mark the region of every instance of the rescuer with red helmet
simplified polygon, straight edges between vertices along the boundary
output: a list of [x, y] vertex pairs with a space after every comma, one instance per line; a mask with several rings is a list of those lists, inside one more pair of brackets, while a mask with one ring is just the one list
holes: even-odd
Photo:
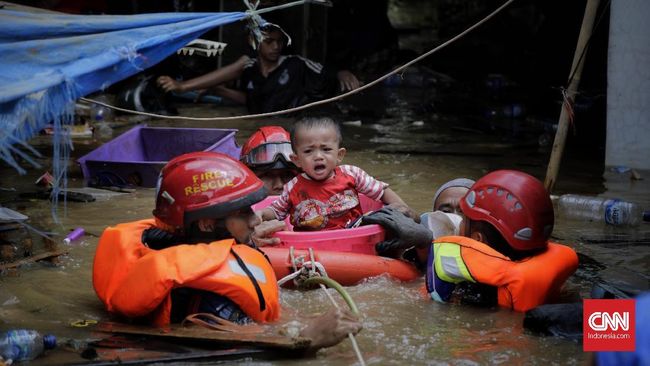
[[554, 213], [549, 194], [539, 180], [523, 172], [508, 170], [498, 170], [490, 173], [478, 180], [460, 202], [460, 206], [465, 218], [465, 228], [460, 228], [465, 235], [482, 242], [488, 243], [491, 247], [513, 259], [519, 259], [530, 255], [547, 247], [547, 242], [552, 232], [554, 224]]
[[210, 152], [196, 152], [182, 155], [171, 160], [161, 171], [156, 194], [156, 204], [153, 214], [157, 222], [157, 226], [173, 234], [182, 236], [185, 241], [213, 241], [233, 236], [238, 242], [246, 244], [250, 243], [251, 238], [238, 233], [233, 222], [234, 212], [238, 218], [251, 219], [247, 223], [252, 230], [258, 223], [253, 215], [247, 218], [247, 214], [252, 212], [249, 206], [264, 199], [268, 195], [265, 186], [250, 170], [235, 160], [224, 155]]
[[280, 195], [285, 184], [297, 175], [298, 169], [292, 161], [290, 157], [292, 150], [289, 133], [283, 128], [279, 126], [264, 126], [255, 131], [242, 147], [240, 160], [247, 166], [263, 181], [266, 188], [271, 195]]
[[[274, 272], [268, 260], [255, 246], [255, 232], [261, 221], [252, 211], [251, 206], [265, 198], [267, 193], [263, 183], [253, 172], [240, 162], [226, 155], [212, 152], [195, 152], [176, 157], [167, 163], [161, 171], [157, 188], [154, 218], [116, 225], [105, 230], [98, 243], [93, 268], [93, 284], [96, 292], [109, 311], [131, 318], [145, 318], [158, 327], [181, 321], [188, 315], [195, 313], [209, 313], [234, 323], [271, 322], [279, 318], [280, 309], [278, 289]], [[346, 311], [332, 311], [305, 327], [300, 335], [312, 338], [312, 349], [334, 345], [345, 338], [348, 332], [357, 333], [362, 327], [352, 314]]]
[[444, 302], [458, 299], [464, 301], [469, 299], [474, 303], [503, 306], [519, 311], [524, 311], [556, 299], [564, 282], [576, 270], [578, 262], [576, 253], [570, 247], [549, 242], [554, 223], [553, 207], [547, 191], [539, 180], [523, 172], [510, 170], [500, 170], [489, 173], [474, 183], [466, 195], [461, 199], [460, 204], [464, 218], [460, 225], [460, 236], [448, 236], [433, 238], [431, 231], [410, 221], [402, 215], [385, 208], [364, 218], [364, 223], [383, 225], [390, 234], [388, 240], [377, 245], [378, 253], [408, 246], [429, 247], [427, 258], [421, 258], [426, 264], [426, 289], [433, 300]]

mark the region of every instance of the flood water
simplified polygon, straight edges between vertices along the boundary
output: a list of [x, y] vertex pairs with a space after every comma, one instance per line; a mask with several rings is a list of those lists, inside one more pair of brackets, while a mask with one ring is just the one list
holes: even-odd
[[[488, 309], [435, 303], [424, 298], [423, 279], [410, 283], [398, 283], [388, 278], [376, 278], [347, 289], [361, 311], [364, 329], [357, 337], [360, 349], [367, 363], [372, 365], [437, 364], [469, 365], [484, 364], [581, 364], [587, 359], [579, 342], [531, 334], [522, 327], [523, 314], [501, 309]], [[26, 176], [18, 176], [12, 169], [2, 166], [0, 186], [18, 190], [14, 192], [3, 191], [1, 204], [30, 215], [30, 224], [44, 230], [65, 233], [74, 227], [84, 227], [88, 235], [68, 247], [69, 253], [56, 264], [41, 262], [24, 266], [15, 271], [6, 271], [0, 278], [0, 329], [31, 328], [55, 334], [60, 338], [88, 339], [95, 337], [90, 328], [74, 328], [69, 323], [82, 319], [111, 320], [92, 289], [92, 263], [98, 236], [106, 226], [150, 217], [154, 202], [154, 189], [138, 189], [135, 193], [91, 203], [68, 202], [65, 209], [61, 203], [58, 210], [62, 225], [52, 223], [49, 201], [19, 198], [18, 193], [36, 190], [33, 183], [43, 170], [30, 169]], [[379, 118], [357, 118], [361, 123], [343, 124], [344, 146], [349, 150], [343, 162], [360, 166], [374, 176], [388, 183], [417, 212], [430, 211], [432, 195], [439, 185], [455, 177], [477, 178], [492, 170], [501, 168], [520, 169], [543, 180], [550, 151], [534, 144], [521, 144], [505, 138], [503, 133], [486, 134], [454, 128], [459, 118], [418, 113], [401, 104], [399, 98], [386, 92], [386, 109], [398, 108], [401, 112]], [[650, 225], [644, 224], [637, 228], [615, 228], [596, 223], [572, 222], [558, 218], [553, 234], [555, 240], [569, 245], [581, 254], [582, 265], [566, 286], [587, 298], [593, 282], [601, 278], [619, 286], [647, 290], [650, 271]], [[650, 207], [650, 171], [640, 171], [645, 180], [630, 181], [629, 175], [603, 171], [602, 163], [588, 156], [578, 156], [564, 161], [554, 194], [578, 193], [620, 197]], [[281, 290], [284, 320], [297, 314], [308, 315], [326, 310], [331, 304], [321, 290], [306, 292]], [[335, 347], [321, 351], [312, 359], [272, 361], [242, 360], [243, 364], [276, 365], [295, 365], [355, 364], [356, 356], [347, 340]], [[272, 123], [290, 126], [291, 118], [272, 120], [247, 120], [219, 122], [148, 121], [151, 126], [172, 126], [238, 128], [237, 140], [241, 143], [259, 126]], [[232, 115], [244, 112], [240, 108], [186, 105], [180, 108], [181, 114], [199, 116]], [[75, 140], [74, 158], [81, 156], [100, 144], [100, 140]], [[70, 186], [82, 187], [81, 172], [71, 163]], [[46, 154], [49, 147], [47, 137], [41, 135], [32, 142]], [[40, 240], [34, 236], [34, 254], [44, 251]], [[46, 356], [34, 363], [50, 364]], [[115, 129], [115, 135], [127, 130], [128, 126]]]

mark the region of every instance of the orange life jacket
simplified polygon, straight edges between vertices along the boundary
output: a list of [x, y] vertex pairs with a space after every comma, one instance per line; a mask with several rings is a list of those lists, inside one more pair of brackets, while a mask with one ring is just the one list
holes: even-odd
[[154, 325], [162, 326], [170, 323], [171, 299], [170, 293], [173, 288], [185, 287], [210, 291], [226, 297], [233, 301], [251, 318], [257, 322], [266, 322], [278, 319], [280, 312], [278, 285], [272, 268], [262, 253], [245, 245], [239, 245], [232, 239], [218, 241], [208, 244], [178, 245], [159, 250], [153, 250], [142, 244], [141, 237], [144, 230], [156, 225], [153, 218], [109, 227], [103, 233], [98, 243], [93, 266], [93, 285], [97, 294], [108, 310], [129, 317], [151, 317]]
[[[447, 249], [447, 256], [453, 252], [456, 246], [460, 247], [460, 262], [446, 267], [462, 273], [456, 276], [454, 282], [460, 282], [464, 280], [490, 285], [497, 287], [499, 305], [519, 311], [526, 311], [540, 305], [550, 302], [556, 299], [564, 282], [574, 273], [578, 265], [578, 257], [574, 250], [564, 245], [549, 242], [548, 247], [544, 252], [518, 261], [512, 261], [507, 257], [485, 244], [467, 237], [455, 236], [440, 237], [434, 241], [434, 250], [438, 249], [437, 257]], [[443, 245], [452, 245], [445, 249]], [[442, 273], [445, 278], [449, 274]]]

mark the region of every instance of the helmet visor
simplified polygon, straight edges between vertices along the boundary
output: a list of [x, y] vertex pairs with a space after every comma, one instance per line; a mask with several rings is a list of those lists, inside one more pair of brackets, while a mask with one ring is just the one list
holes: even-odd
[[259, 146], [253, 149], [242, 159], [245, 164], [251, 166], [264, 165], [269, 164], [274, 162], [282, 157], [284, 158], [286, 162], [291, 162], [290, 156], [292, 152], [291, 144], [286, 142], [279, 143], [267, 143]]

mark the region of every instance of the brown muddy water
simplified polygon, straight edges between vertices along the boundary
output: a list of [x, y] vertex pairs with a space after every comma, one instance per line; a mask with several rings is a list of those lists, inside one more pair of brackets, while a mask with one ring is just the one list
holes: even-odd
[[[489, 364], [582, 364], [587, 358], [580, 343], [571, 340], [534, 335], [522, 328], [523, 314], [500, 309], [488, 309], [435, 303], [424, 298], [423, 279], [410, 283], [398, 283], [388, 278], [375, 278], [347, 289], [361, 311], [364, 329], [357, 337], [362, 354], [369, 365], [440, 364], [468, 365]], [[4, 165], [0, 170], [0, 186], [17, 190], [1, 192], [1, 204], [29, 215], [31, 224], [44, 230], [65, 233], [76, 227], [83, 227], [89, 234], [66, 248], [70, 250], [56, 265], [43, 262], [24, 266], [16, 271], [8, 271], [0, 277], [0, 330], [31, 328], [54, 334], [61, 338], [84, 340], [96, 337], [89, 328], [74, 328], [69, 324], [80, 319], [111, 320], [92, 289], [92, 263], [98, 236], [106, 226], [149, 217], [154, 203], [154, 189], [138, 189], [135, 193], [91, 203], [70, 202], [57, 208], [62, 225], [53, 224], [48, 201], [19, 198], [19, 193], [36, 190], [33, 182], [43, 172], [32, 168], [26, 176], [20, 176]], [[543, 179], [549, 152], [535, 145], [504, 142], [503, 134], [486, 134], [453, 128], [459, 120], [434, 116], [419, 117], [408, 113], [396, 113], [393, 117], [373, 120], [361, 118], [361, 123], [344, 124], [344, 146], [349, 150], [344, 163], [356, 164], [388, 184], [418, 212], [430, 211], [432, 195], [440, 184], [459, 176], [478, 178], [489, 171], [500, 168], [520, 169]], [[595, 223], [571, 222], [558, 218], [553, 235], [557, 241], [570, 245], [580, 253], [582, 265], [566, 285], [584, 297], [588, 297], [592, 282], [602, 278], [617, 286], [647, 289], [650, 272], [650, 225], [644, 224], [637, 228], [614, 228]], [[589, 158], [580, 157], [564, 160], [555, 194], [578, 193], [617, 197], [634, 201], [650, 208], [650, 171], [640, 172], [645, 180], [631, 181], [628, 174], [603, 173], [602, 163]], [[282, 290], [283, 319], [322, 312], [332, 305], [322, 291], [300, 292], [293, 290]], [[242, 360], [240, 364], [273, 365], [298, 365], [355, 364], [356, 358], [348, 340], [339, 345], [320, 352], [312, 359], [270, 361]], [[258, 126], [271, 123], [289, 126], [292, 119], [257, 121], [203, 122], [148, 121], [151, 126], [219, 127], [240, 129], [237, 139], [241, 144]], [[232, 115], [244, 111], [237, 108], [189, 105], [181, 108], [181, 114], [199, 116]], [[97, 147], [101, 140], [75, 140], [74, 159]], [[81, 174], [75, 163], [70, 163], [70, 186], [79, 187], [83, 185]], [[50, 148], [48, 138], [40, 135], [31, 142], [47, 155]], [[34, 236], [34, 253], [44, 251], [40, 240]], [[47, 356], [32, 362], [36, 364], [52, 364]], [[114, 136], [130, 127], [115, 128]]]

